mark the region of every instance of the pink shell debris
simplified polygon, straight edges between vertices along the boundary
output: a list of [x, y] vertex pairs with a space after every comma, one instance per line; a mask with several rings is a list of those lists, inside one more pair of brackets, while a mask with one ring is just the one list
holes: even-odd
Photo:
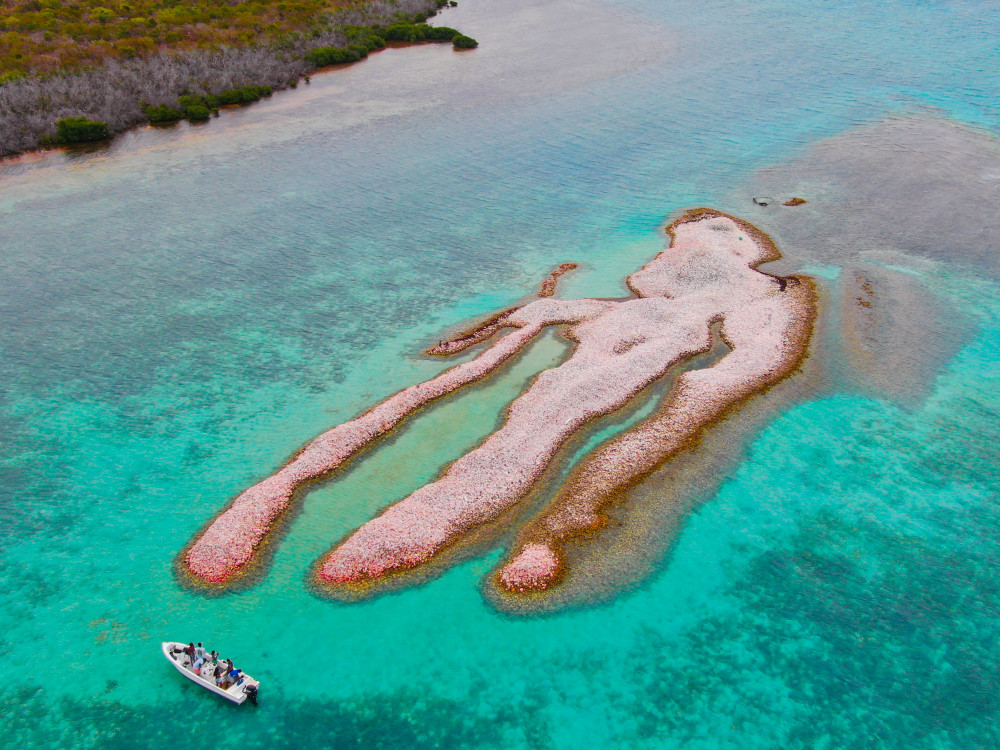
[[548, 587], [558, 575], [561, 565], [558, 555], [547, 545], [536, 543], [526, 545], [512, 562], [503, 568], [499, 575], [499, 581], [506, 590], [520, 593], [541, 590]]
[[515, 353], [538, 332], [537, 328], [523, 327], [505, 336], [475, 360], [453, 367], [430, 381], [404, 389], [355, 419], [340, 425], [319, 436], [277, 473], [245, 491], [210, 525], [182, 556], [182, 562], [191, 576], [207, 583], [224, 583], [237, 576], [253, 561], [255, 553], [275, 522], [291, 501], [295, 490], [304, 483], [328, 474], [374, 439], [392, 430], [407, 416], [431, 401], [483, 377]]
[[[495, 518], [524, 498], [565, 440], [585, 423], [619, 408], [676, 364], [711, 348], [711, 325], [718, 322], [732, 351], [711, 367], [684, 373], [656, 415], [592, 455], [552, 507], [522, 535], [521, 549], [499, 573], [500, 584], [512, 591], [541, 590], [555, 581], [561, 569], [558, 541], [597, 522], [599, 507], [609, 492], [677, 450], [731, 406], [789, 374], [804, 355], [815, 312], [811, 286], [799, 282], [785, 290], [786, 282], [755, 270], [757, 264], [780, 257], [770, 240], [749, 224], [704, 208], [690, 213], [670, 226], [671, 246], [627, 280], [637, 297], [619, 301], [541, 299], [498, 316], [482, 328], [518, 327], [475, 358], [427, 382], [406, 388], [362, 415], [321, 435], [278, 473], [242, 493], [185, 553], [183, 560], [193, 577], [219, 584], [239, 574], [253, 559], [256, 551], [300, 484], [331, 472], [367, 443], [393, 429], [407, 416], [430, 401], [488, 375], [549, 324], [571, 323], [567, 335], [578, 343], [571, 357], [560, 366], [543, 372], [509, 408], [506, 423], [471, 452], [454, 462], [438, 481], [426, 485], [359, 528], [321, 560], [316, 580], [333, 585], [366, 582], [425, 563], [460, 536]], [[481, 335], [475, 331], [460, 340], [465, 343]]]

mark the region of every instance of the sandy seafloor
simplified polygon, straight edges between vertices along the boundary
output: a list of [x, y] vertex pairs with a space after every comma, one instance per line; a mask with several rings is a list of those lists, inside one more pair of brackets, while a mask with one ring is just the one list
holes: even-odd
[[[480, 49], [460, 55], [443, 46], [393, 50], [202, 126], [132, 132], [102, 151], [33, 157], [0, 166], [0, 746], [13, 748], [592, 747], [667, 748], [986, 748], [1000, 743], [1000, 218], [1000, 20], [991, 1], [884, 2], [465, 0], [441, 20], [479, 38]], [[697, 505], [676, 535], [650, 533], [587, 586], [541, 615], [498, 609], [481, 582], [503, 556], [503, 539], [426, 582], [360, 605], [319, 597], [307, 583], [312, 563], [348, 531], [419, 486], [484, 437], [530, 378], [566, 352], [551, 334], [484, 386], [429, 410], [338, 479], [313, 489], [258, 581], [236, 593], [211, 598], [183, 586], [172, 570], [177, 552], [235, 494], [267, 474], [316, 433], [446, 366], [414, 355], [452, 325], [520, 299], [558, 262], [584, 264], [560, 283], [561, 297], [623, 294], [622, 280], [664, 245], [659, 229], [679, 209], [709, 204], [759, 224], [786, 254], [779, 267], [820, 278], [824, 312], [809, 369], [781, 399], [733, 417], [715, 447], [725, 459], [708, 479], [678, 488], [667, 472], [642, 489], [644, 516], [659, 498], [684, 496]], [[176, 676], [158, 653], [161, 639], [203, 640], [264, 681], [259, 709], [226, 706]], [[759, 194], [810, 199], [799, 208], [753, 206]], [[612, 420], [589, 439], [591, 445], [621, 429]], [[875, 304], [857, 305], [867, 283]]]

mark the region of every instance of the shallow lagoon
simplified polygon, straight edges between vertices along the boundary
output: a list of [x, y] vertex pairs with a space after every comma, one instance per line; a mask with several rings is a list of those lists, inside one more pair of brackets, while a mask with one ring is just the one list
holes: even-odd
[[[990, 746], [998, 741], [998, 439], [996, 235], [998, 30], [988, 3], [788, 4], [768, 2], [569, 4], [467, 0], [441, 19], [480, 39], [473, 54], [437, 47], [394, 50], [198, 128], [135, 132], [103, 152], [23, 160], [0, 168], [1, 440], [3, 714], [11, 747], [214, 746], [219, 735], [190, 731], [202, 719], [249, 747], [354, 746], [943, 747]], [[503, 549], [484, 550], [424, 585], [358, 605], [318, 598], [306, 584], [309, 565], [343, 534], [428, 479], [485, 435], [528, 378], [558, 359], [564, 347], [551, 335], [483, 387], [429, 410], [371, 458], [309, 494], [259, 583], [231, 595], [210, 598], [183, 588], [173, 573], [174, 556], [227, 499], [270, 471], [317, 432], [445, 366], [415, 355], [448, 328], [529, 294], [552, 265], [569, 260], [585, 266], [561, 281], [559, 296], [621, 295], [623, 277], [664, 246], [658, 231], [671, 211], [710, 204], [754, 221], [776, 238], [786, 265], [823, 277], [828, 315], [809, 385], [756, 428], [732, 431], [733, 461], [700, 492], [705, 498], [672, 547], [650, 552], [652, 569], [621, 576], [616, 595], [535, 617], [499, 613], [480, 589]], [[898, 323], [916, 315], [927, 338], [878, 333], [888, 355], [921, 348], [917, 373], [900, 392], [846, 362], [842, 302], [857, 267], [912, 280], [934, 305], [887, 300]], [[204, 639], [266, 682], [257, 712], [218, 705], [171, 673], [157, 649], [165, 639]], [[754, 207], [749, 198], [760, 190], [811, 199], [797, 209]], [[959, 213], [948, 196], [972, 184]], [[948, 248], [926, 226], [948, 226]], [[936, 217], [913, 233], [914, 217]]]

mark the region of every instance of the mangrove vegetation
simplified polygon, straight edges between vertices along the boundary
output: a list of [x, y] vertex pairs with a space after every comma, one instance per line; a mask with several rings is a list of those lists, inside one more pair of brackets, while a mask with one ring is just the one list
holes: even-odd
[[478, 43], [455, 29], [425, 23], [442, 8], [457, 3], [447, 0], [322, 0], [254, 0], [232, 4], [185, 3], [181, 0], [69, 0], [31, 0], [18, 4], [3, 3], [0, 15], [0, 155], [13, 154], [49, 144], [99, 141], [135, 125], [207, 120], [222, 107], [252, 103], [276, 90], [294, 86], [316, 68], [356, 62], [391, 43], [451, 43], [456, 50], [472, 49]]

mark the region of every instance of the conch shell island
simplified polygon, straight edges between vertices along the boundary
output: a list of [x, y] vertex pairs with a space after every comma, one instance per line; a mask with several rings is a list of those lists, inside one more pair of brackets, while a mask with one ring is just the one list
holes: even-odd
[[[450, 465], [440, 478], [392, 505], [334, 546], [315, 566], [314, 581], [320, 588], [361, 589], [430, 562], [459, 540], [498, 519], [527, 497], [568, 440], [588, 423], [625, 407], [637, 394], [682, 363], [711, 350], [716, 333], [730, 350], [708, 367], [686, 370], [676, 377], [655, 413], [586, 456], [548, 506], [520, 529], [513, 547], [495, 574], [495, 584], [512, 595], [543, 591], [557, 584], [568, 573], [564, 544], [601, 528], [601, 509], [620, 492], [687, 447], [729, 410], [792, 374], [806, 355], [816, 315], [816, 288], [807, 276], [778, 277], [756, 268], [781, 256], [771, 239], [746, 221], [704, 207], [687, 212], [667, 227], [670, 245], [626, 280], [634, 296], [622, 299], [537, 300], [499, 314], [475, 329], [427, 351], [446, 356], [480, 343], [505, 329], [512, 329], [471, 360], [391, 396], [363, 414], [318, 436], [277, 472], [241, 493], [179, 556], [180, 568], [197, 583], [226, 586], [254, 567], [266, 539], [304, 484], [330, 475], [363, 448], [387, 434], [422, 406], [490, 375], [548, 326], [561, 325], [575, 347], [563, 364], [541, 372], [508, 409], [504, 424], [473, 450]], [[551, 293], [555, 278], [542, 290]]]

